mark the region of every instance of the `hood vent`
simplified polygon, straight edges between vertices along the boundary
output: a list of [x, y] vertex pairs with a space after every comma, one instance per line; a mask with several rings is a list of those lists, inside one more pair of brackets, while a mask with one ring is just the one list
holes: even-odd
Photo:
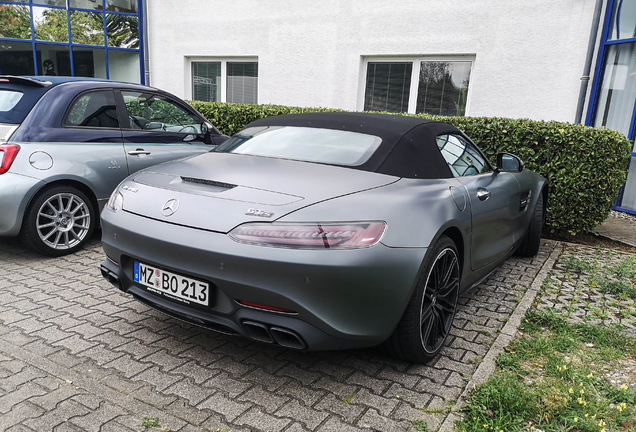
[[237, 187], [237, 185], [210, 180], [188, 177], [181, 176], [181, 181], [187, 182], [201, 184], [218, 187], [227, 189], [231, 189]]

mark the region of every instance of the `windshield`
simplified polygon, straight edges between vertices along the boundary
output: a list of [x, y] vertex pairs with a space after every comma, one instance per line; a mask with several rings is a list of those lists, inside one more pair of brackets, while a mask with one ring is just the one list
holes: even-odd
[[7, 112], [14, 108], [23, 96], [23, 93], [21, 92], [10, 90], [0, 90], [0, 112]]
[[220, 152], [243, 154], [330, 164], [350, 166], [360, 165], [367, 161], [381, 143], [381, 138], [376, 136], [353, 132], [339, 130], [285, 126], [264, 126], [247, 128], [238, 133], [214, 150]]

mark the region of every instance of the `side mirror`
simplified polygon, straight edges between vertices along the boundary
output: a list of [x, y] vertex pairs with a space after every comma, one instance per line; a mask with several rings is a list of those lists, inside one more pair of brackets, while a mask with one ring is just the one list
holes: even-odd
[[523, 171], [524, 167], [523, 163], [520, 158], [515, 155], [509, 153], [501, 152], [497, 154], [497, 165], [496, 172], [519, 172]]
[[212, 144], [211, 133], [214, 129], [213, 125], [205, 121], [201, 123], [201, 133], [203, 136], [203, 143], [207, 145]]

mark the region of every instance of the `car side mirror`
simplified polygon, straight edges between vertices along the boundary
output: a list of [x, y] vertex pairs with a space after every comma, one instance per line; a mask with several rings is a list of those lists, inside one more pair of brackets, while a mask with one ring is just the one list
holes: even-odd
[[207, 122], [202, 122], [201, 125], [201, 133], [203, 136], [203, 143], [207, 145], [212, 144], [211, 133], [211, 132], [215, 130], [214, 126], [211, 124]]
[[503, 152], [497, 153], [497, 165], [496, 172], [519, 172], [523, 171], [524, 167], [523, 163], [520, 158], [513, 154]]

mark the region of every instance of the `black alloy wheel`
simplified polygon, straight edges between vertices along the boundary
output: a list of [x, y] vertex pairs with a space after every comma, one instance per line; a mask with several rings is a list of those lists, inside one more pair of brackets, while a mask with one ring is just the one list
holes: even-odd
[[420, 278], [402, 318], [392, 336], [386, 341], [385, 346], [391, 354], [410, 362], [423, 363], [432, 360], [438, 355], [450, 333], [457, 305], [457, 301], [459, 294], [460, 269], [459, 256], [454, 242], [446, 236], [442, 236], [429, 251]]
[[455, 313], [459, 288], [459, 268], [457, 254], [453, 248], [447, 247], [440, 252], [436, 258], [428, 277], [422, 299], [420, 318], [420, 335], [422, 347], [429, 357], [434, 357], [439, 352], [450, 331]]

